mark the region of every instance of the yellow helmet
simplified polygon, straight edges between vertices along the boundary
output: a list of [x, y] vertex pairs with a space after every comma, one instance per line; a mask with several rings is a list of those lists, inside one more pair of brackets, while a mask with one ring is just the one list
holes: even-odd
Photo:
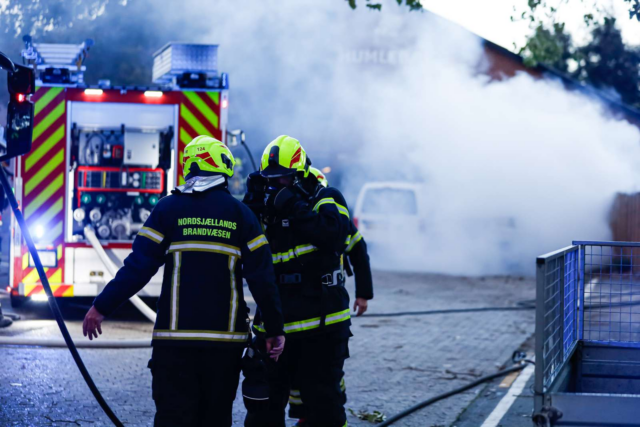
[[[194, 138], [185, 148], [183, 157], [185, 174], [193, 173], [197, 175], [198, 171], [214, 172], [224, 174], [232, 178], [234, 171], [234, 167], [236, 162], [229, 148], [220, 141], [210, 136], [201, 135]], [[198, 166], [193, 170], [191, 169], [195, 166]]]
[[299, 172], [306, 178], [309, 173], [309, 168], [310, 162], [307, 157], [306, 152], [298, 140], [286, 135], [281, 135], [266, 146], [261, 159], [261, 174], [266, 177], [275, 177], [287, 175]]
[[314, 175], [320, 184], [325, 187], [328, 187], [328, 181], [324, 174], [318, 169], [314, 167], [310, 167], [309, 169], [310, 173]]

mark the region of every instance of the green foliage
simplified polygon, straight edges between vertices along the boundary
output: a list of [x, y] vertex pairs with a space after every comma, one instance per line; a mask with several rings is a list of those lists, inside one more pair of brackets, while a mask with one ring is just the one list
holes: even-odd
[[640, 48], [629, 47], [624, 44], [620, 31], [616, 26], [616, 20], [612, 18], [605, 18], [604, 22], [596, 26], [592, 32], [592, 42], [575, 50], [573, 57], [577, 62], [577, 68], [572, 74], [579, 79], [585, 81], [598, 88], [604, 89], [613, 88], [620, 96], [623, 102], [640, 108]]
[[[419, 11], [423, 10], [422, 4], [421, 4], [420, 0], [395, 0], [399, 6], [404, 6], [408, 7], [410, 11]], [[370, 3], [371, 0], [366, 0], [366, 7], [372, 10], [382, 11], [382, 3]], [[352, 9], [357, 9], [357, 0], [346, 0], [351, 8]]]
[[[528, 8], [521, 13], [518, 19], [512, 17], [512, 21], [523, 20], [530, 22], [532, 33], [528, 38], [527, 43], [519, 50], [527, 67], [542, 63], [601, 89], [614, 89], [620, 96], [623, 102], [640, 108], [640, 49], [625, 46], [620, 31], [616, 26], [616, 20], [608, 16], [601, 4], [604, 0], [593, 0], [593, 11], [585, 14], [582, 19], [591, 30], [592, 40], [584, 46], [574, 47], [570, 34], [566, 33], [564, 24], [556, 19], [558, 9], [550, 6], [543, 0], [528, 0]], [[613, 0], [622, 1], [629, 4], [629, 18], [640, 21], [640, 0]], [[583, 0], [563, 0], [560, 6], [571, 1], [585, 1]]]
[[635, 19], [640, 22], [640, 0], [623, 0], [627, 3], [629, 3], [629, 15], [630, 19], [636, 18]]
[[[0, 33], [9, 34], [15, 36], [20, 36], [24, 34], [29, 34], [33, 36], [41, 36], [62, 27], [71, 27], [77, 22], [95, 21], [99, 17], [103, 15], [110, 2], [110, 0], [51, 0], [45, 1], [23, 0], [5, 0], [0, 2]], [[127, 0], [112, 0], [111, 4], [126, 5]]]
[[551, 29], [546, 28], [543, 24], [539, 24], [536, 28], [533, 36], [530, 37], [526, 46], [521, 49], [519, 53], [523, 56], [526, 66], [534, 66], [539, 62], [552, 66], [561, 71], [566, 72], [568, 68], [568, 61], [571, 57], [571, 51], [572, 43], [570, 35], [565, 32], [565, 24], [555, 23]]

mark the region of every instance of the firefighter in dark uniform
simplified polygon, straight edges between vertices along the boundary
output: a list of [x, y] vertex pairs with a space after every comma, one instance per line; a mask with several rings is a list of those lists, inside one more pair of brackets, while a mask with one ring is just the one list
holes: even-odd
[[133, 242], [133, 250], [116, 276], [96, 299], [84, 321], [84, 334], [97, 338], [102, 320], [129, 298], [143, 288], [164, 263], [164, 272], [157, 317], [152, 339], [153, 353], [149, 365], [153, 376], [152, 393], [157, 408], [155, 426], [231, 426], [232, 405], [238, 385], [242, 354], [249, 337], [249, 320], [242, 287], [244, 278], [260, 310], [266, 331], [266, 350], [274, 359], [282, 352], [284, 345], [283, 319], [279, 295], [275, 282], [271, 253], [268, 242], [256, 217], [245, 205], [231, 196], [227, 189], [227, 179], [233, 175], [234, 159], [228, 148], [218, 140], [207, 136], [199, 136], [186, 146], [184, 155], [186, 182], [160, 201]]
[[[248, 410], [245, 426], [285, 427], [285, 412], [291, 383], [297, 384], [305, 404], [308, 425], [315, 427], [342, 427], [346, 425], [346, 417], [340, 383], [343, 376], [344, 361], [349, 357], [350, 320], [349, 297], [344, 285], [342, 256], [347, 246], [351, 223], [347, 206], [341, 193], [333, 188], [316, 187], [312, 191], [303, 184], [309, 173], [310, 162], [299, 141], [288, 136], [279, 136], [265, 148], [261, 161], [261, 171], [249, 175], [245, 201], [261, 218], [271, 247], [276, 277], [283, 307], [287, 345], [278, 362], [269, 367], [270, 402], [268, 410], [258, 411]], [[265, 332], [260, 312], [254, 321], [254, 330], [260, 333]]]
[[[366, 243], [352, 220], [350, 234], [348, 238], [349, 243], [345, 251], [344, 267], [348, 277], [355, 276], [355, 294], [356, 298], [353, 308], [356, 316], [360, 316], [366, 312], [368, 307], [368, 300], [373, 299], [373, 288], [371, 268]], [[299, 419], [297, 426], [307, 426], [304, 404], [301, 398], [299, 387], [296, 383], [292, 383], [289, 398], [289, 418]], [[311, 192], [319, 185], [323, 187], [329, 187], [328, 181], [323, 173], [315, 167], [309, 167], [310, 173], [308, 177], [304, 182]], [[343, 377], [340, 384], [345, 404], [347, 400], [346, 393], [346, 384]]]

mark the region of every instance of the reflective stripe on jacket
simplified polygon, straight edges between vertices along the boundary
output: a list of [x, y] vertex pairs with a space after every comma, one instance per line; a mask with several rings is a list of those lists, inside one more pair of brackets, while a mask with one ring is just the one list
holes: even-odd
[[[350, 324], [349, 297], [344, 285], [344, 273], [342, 267], [342, 259], [347, 246], [347, 239], [350, 235], [351, 223], [348, 208], [341, 193], [334, 188], [324, 188], [308, 201], [298, 200], [286, 217], [278, 218], [266, 226], [265, 233], [271, 247], [276, 280], [279, 284], [285, 322], [284, 330], [288, 335], [295, 337], [344, 328], [348, 329]], [[262, 332], [262, 313], [258, 313], [254, 322], [255, 330]]]
[[230, 195], [225, 186], [218, 185], [205, 191], [185, 194], [178, 193], [162, 198], [134, 240], [132, 253], [125, 259], [123, 267], [95, 300], [95, 307], [102, 314], [109, 315], [121, 304], [144, 287], [161, 266], [165, 266], [152, 345], [178, 345], [211, 346], [245, 345], [248, 338], [248, 319], [242, 284], [245, 278], [256, 302], [260, 307], [267, 332], [270, 336], [283, 334], [283, 321], [269, 244], [258, 221], [249, 209]]

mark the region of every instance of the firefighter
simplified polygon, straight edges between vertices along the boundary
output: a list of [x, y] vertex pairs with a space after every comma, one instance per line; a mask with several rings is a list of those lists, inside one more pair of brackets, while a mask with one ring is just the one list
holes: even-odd
[[284, 347], [283, 317], [274, 275], [270, 248], [258, 221], [248, 208], [231, 196], [227, 188], [227, 179], [232, 176], [235, 162], [230, 150], [218, 140], [207, 136], [197, 136], [185, 149], [184, 162], [186, 182], [160, 201], [134, 241], [132, 251], [115, 277], [95, 300], [84, 321], [83, 333], [91, 339], [101, 334], [101, 322], [120, 305], [143, 288], [161, 266], [165, 266], [157, 317], [152, 339], [153, 351], [149, 365], [153, 377], [152, 394], [156, 405], [155, 426], [231, 426], [232, 405], [238, 385], [242, 353], [249, 339], [248, 313], [243, 294], [243, 277], [247, 281], [250, 290], [259, 307], [266, 330], [266, 350], [271, 357], [278, 358]]
[[[351, 222], [344, 198], [337, 189], [306, 185], [310, 164], [305, 151], [297, 139], [284, 135], [277, 138], [265, 148], [261, 161], [261, 171], [252, 173], [248, 179], [245, 201], [261, 218], [271, 247], [275, 271], [283, 307], [287, 345], [278, 362], [269, 367], [270, 402], [267, 410], [255, 411], [249, 407], [244, 426], [284, 427], [286, 407], [292, 382], [298, 384], [301, 397], [304, 401], [308, 425], [314, 427], [342, 427], [346, 425], [343, 395], [340, 388], [344, 363], [349, 356], [350, 320], [349, 297], [344, 285], [344, 276], [341, 260], [348, 243]], [[263, 334], [262, 313], [258, 312], [254, 321], [254, 330]]]
[[[373, 291], [372, 276], [369, 257], [367, 251], [366, 243], [352, 220], [350, 234], [348, 238], [349, 242], [345, 251], [344, 264], [346, 273], [350, 277], [355, 275], [356, 298], [353, 309], [357, 317], [366, 312], [368, 307], [368, 300], [373, 299]], [[301, 427], [308, 425], [305, 420], [304, 404], [300, 396], [299, 385], [292, 381], [289, 399], [289, 418], [300, 419], [296, 425]], [[323, 187], [329, 187], [328, 181], [323, 173], [318, 168], [310, 167], [310, 173], [307, 179], [309, 188], [313, 189], [320, 185]], [[346, 386], [344, 378], [342, 378], [340, 385], [344, 401], [346, 404]]]

